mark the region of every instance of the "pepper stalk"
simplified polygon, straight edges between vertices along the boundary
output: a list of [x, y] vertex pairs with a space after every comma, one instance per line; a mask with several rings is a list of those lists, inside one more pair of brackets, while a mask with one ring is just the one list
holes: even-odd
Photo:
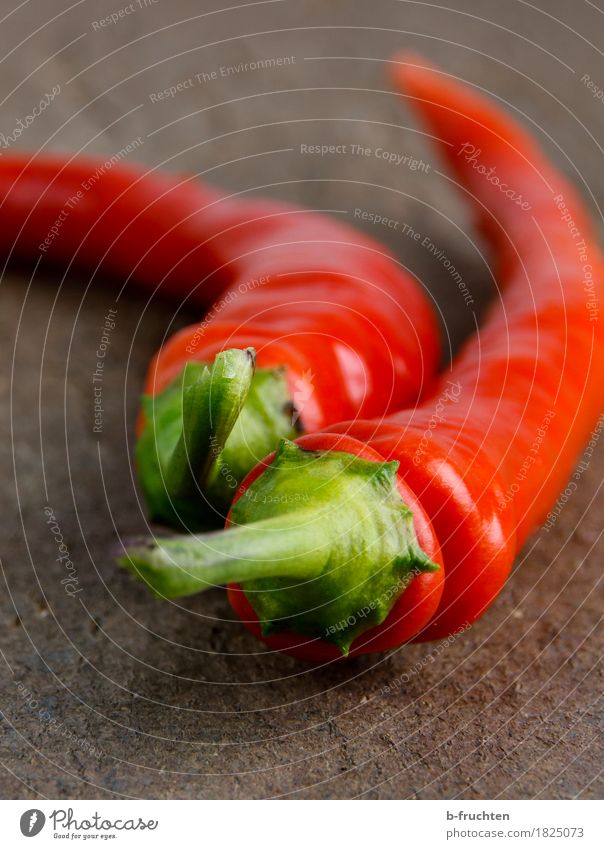
[[145, 396], [142, 401], [145, 425], [136, 447], [136, 460], [139, 479], [152, 521], [192, 531], [223, 524], [227, 512], [239, 485], [249, 470], [276, 447], [280, 438], [297, 436], [297, 428], [292, 419], [292, 405], [283, 368], [256, 370], [254, 349], [228, 349], [218, 354], [211, 365], [193, 360], [187, 363], [180, 374], [166, 389], [154, 396]]
[[382, 623], [415, 574], [440, 568], [421, 550], [415, 535], [412, 512], [402, 501], [395, 482], [398, 463], [368, 460], [340, 451], [306, 451], [293, 443], [283, 439], [272, 463], [247, 489], [232, 507], [232, 528], [204, 535], [142, 540], [128, 545], [118, 562], [146, 583], [158, 596], [171, 598], [201, 592], [217, 584], [239, 582], [261, 622], [263, 634], [289, 631], [334, 642], [346, 655], [354, 639], [369, 628]]

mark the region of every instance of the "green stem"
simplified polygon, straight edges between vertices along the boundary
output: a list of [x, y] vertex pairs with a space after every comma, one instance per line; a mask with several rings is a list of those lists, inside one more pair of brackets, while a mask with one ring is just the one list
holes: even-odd
[[182, 433], [166, 466], [166, 491], [173, 500], [185, 497], [203, 489], [206, 482], [216, 464], [236, 421], [240, 414], [251, 387], [255, 368], [255, 352], [251, 347], [244, 350], [231, 349], [218, 354], [209, 370], [200, 378], [192, 362], [185, 366], [182, 381]]
[[331, 546], [329, 535], [324, 533], [319, 540], [315, 534], [310, 540], [304, 517], [296, 513], [294, 524], [292, 516], [278, 516], [230, 529], [196, 536], [185, 535], [133, 544], [126, 547], [125, 555], [117, 561], [146, 582], [156, 594], [168, 598], [190, 595], [227, 582], [242, 582], [270, 577], [284, 577], [292, 579], [310, 579], [319, 574], [325, 566]]
[[397, 486], [397, 463], [369, 461], [343, 452], [305, 450], [284, 439], [271, 463], [236, 502], [232, 510], [233, 528], [198, 537], [182, 536], [130, 545], [119, 562], [144, 581], [159, 595], [170, 597], [193, 594], [220, 583], [240, 582], [266, 633], [285, 630], [329, 640], [347, 654], [353, 640], [365, 630], [382, 622], [415, 573], [437, 569], [420, 547], [415, 535], [412, 511], [402, 502]]
[[281, 368], [255, 370], [255, 352], [249, 349], [232, 349], [219, 353], [211, 365], [190, 360], [173, 383], [157, 395], [143, 397], [145, 426], [136, 447], [136, 460], [139, 479], [152, 521], [189, 531], [203, 530], [222, 525], [236, 491], [246, 474], [263, 458], [277, 447], [280, 439], [297, 435], [285, 371]]

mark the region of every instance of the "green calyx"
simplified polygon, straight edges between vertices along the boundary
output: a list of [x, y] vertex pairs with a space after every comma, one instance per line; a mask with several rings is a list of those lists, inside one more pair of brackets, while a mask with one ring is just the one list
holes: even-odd
[[382, 623], [415, 574], [437, 568], [419, 547], [414, 530], [412, 513], [401, 499], [396, 486], [397, 464], [368, 461], [347, 453], [306, 451], [284, 439], [271, 465], [256, 479], [232, 508], [233, 528], [197, 537], [180, 537], [132, 544], [119, 562], [145, 581], [156, 594], [167, 597], [189, 595], [220, 583], [240, 582], [259, 619], [264, 634], [288, 631], [333, 642], [346, 656], [354, 639], [368, 629]]
[[193, 531], [222, 525], [238, 487], [249, 470], [276, 447], [280, 438], [296, 436], [296, 428], [292, 421], [292, 408], [284, 369], [256, 370], [254, 349], [231, 349], [218, 354], [211, 365], [193, 361], [187, 363], [178, 377], [157, 396], [145, 396], [142, 401], [146, 424], [136, 446], [136, 461], [139, 479], [152, 521]]

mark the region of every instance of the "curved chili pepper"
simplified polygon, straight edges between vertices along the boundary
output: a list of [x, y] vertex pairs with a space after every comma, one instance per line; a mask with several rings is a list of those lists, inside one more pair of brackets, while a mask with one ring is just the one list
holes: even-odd
[[[377, 243], [334, 219], [271, 200], [228, 198], [190, 178], [164, 176], [121, 164], [110, 166], [89, 158], [35, 158], [13, 154], [0, 160], [0, 192], [3, 221], [0, 248], [6, 255], [31, 260], [39, 254], [58, 264], [104, 271], [152, 289], [160, 289], [206, 306], [222, 294], [205, 320], [179, 332], [163, 346], [149, 367], [137, 449], [139, 475], [153, 520], [196, 528], [213, 520], [212, 511], [219, 510], [221, 524], [241, 478], [284, 437], [294, 437], [302, 430], [316, 430], [348, 416], [379, 414], [413, 401], [431, 382], [439, 360], [439, 338], [432, 310], [418, 283]], [[256, 348], [258, 372], [251, 356], [243, 349]]]
[[[604, 265], [584, 208], [575, 191], [519, 126], [492, 104], [442, 73], [411, 57], [395, 65], [395, 80], [410, 96], [438, 139], [463, 189], [476, 204], [482, 226], [496, 249], [502, 290], [478, 334], [468, 341], [433, 396], [414, 410], [397, 413], [380, 420], [355, 420], [299, 441], [299, 448], [285, 448], [249, 477], [231, 515], [237, 527], [214, 537], [193, 541], [181, 537], [131, 549], [134, 566], [157, 592], [178, 595], [204, 588], [206, 579], [239, 581], [230, 591], [231, 602], [250, 630], [276, 649], [314, 660], [334, 657], [334, 645], [351, 654], [399, 645], [403, 639], [436, 639], [465, 629], [483, 613], [498, 594], [526, 537], [543, 519], [572, 470], [575, 459], [602, 408], [601, 388], [604, 383], [604, 330], [597, 311]], [[398, 492], [415, 517], [415, 539], [395, 533], [382, 512], [384, 503], [365, 497], [366, 512], [358, 512], [356, 477], [345, 474], [369, 450], [374, 479], [383, 480], [398, 462]], [[438, 609], [413, 619], [414, 633], [400, 631], [407, 594], [445, 572], [444, 589]], [[371, 580], [384, 572], [388, 575], [420, 573], [385, 610]], [[266, 551], [247, 551], [246, 542], [273, 521], [278, 529], [277, 542], [265, 531]], [[380, 614], [359, 625], [359, 585], [367, 589], [362, 598]], [[309, 505], [284, 505], [284, 497], [296, 492], [309, 495]], [[432, 571], [440, 548], [445, 570]], [[417, 592], [417, 611], [428, 598], [423, 588]], [[434, 409], [446, 398], [446, 409], [435, 422]], [[392, 554], [397, 545], [407, 564], [402, 566]], [[275, 498], [269, 511], [258, 498]], [[330, 519], [334, 533], [330, 542], [326, 529]], [[363, 546], [369, 551], [370, 566], [362, 556]], [[417, 545], [433, 563], [422, 560]]]
[[159, 540], [145, 539], [132, 542], [118, 561], [141, 579], [161, 598], [185, 596], [231, 580], [244, 583], [229, 586], [229, 600], [248, 628], [274, 648], [302, 659], [319, 662], [337, 659], [343, 655], [382, 650], [411, 638], [436, 611], [444, 587], [442, 559], [436, 534], [418, 498], [397, 473], [398, 462], [388, 463], [367, 445], [344, 435], [319, 433], [300, 437], [298, 444], [284, 440], [277, 451], [256, 467], [245, 480], [227, 521], [233, 528], [193, 537], [186, 535]]

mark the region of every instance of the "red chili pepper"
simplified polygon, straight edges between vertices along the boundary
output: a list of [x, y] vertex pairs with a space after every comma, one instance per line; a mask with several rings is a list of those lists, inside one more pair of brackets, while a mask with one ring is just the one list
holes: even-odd
[[[412, 99], [440, 143], [462, 187], [475, 202], [483, 226], [495, 248], [503, 292], [492, 306], [481, 331], [468, 341], [432, 397], [417, 408], [376, 420], [357, 420], [299, 440], [299, 447], [285, 444], [248, 476], [232, 509], [233, 529], [193, 541], [183, 536], [131, 548], [123, 561], [161, 594], [176, 595], [198, 591], [212, 582], [237, 581], [229, 590], [230, 601], [249, 629], [275, 649], [316, 661], [397, 646], [409, 638], [436, 639], [464, 630], [486, 610], [502, 588], [515, 556], [530, 532], [541, 522], [573, 468], [576, 457], [602, 409], [601, 388], [604, 384], [604, 329], [598, 315], [604, 265], [583, 205], [569, 183], [547, 160], [530, 137], [509, 117], [473, 91], [412, 56], [395, 65], [395, 81]], [[413, 578], [386, 610], [380, 576]], [[415, 535], [394, 510], [392, 475], [397, 462], [397, 500], [411, 507]], [[444, 576], [444, 592], [436, 613], [431, 605]], [[295, 492], [308, 495], [308, 504], [291, 504]], [[360, 623], [362, 599], [370, 613]]]
[[[602, 259], [585, 210], [574, 189], [544, 157], [530, 137], [493, 105], [420, 60], [404, 60], [395, 68], [395, 80], [408, 93], [438, 139], [461, 184], [476, 203], [483, 227], [497, 248], [503, 294], [492, 307], [481, 331], [467, 343], [435, 394], [416, 411], [398, 413], [380, 422], [353, 422], [336, 430], [363, 441], [383, 458], [400, 460], [400, 473], [429, 515], [444, 558], [446, 577], [443, 597], [438, 613], [421, 632], [421, 639], [439, 639], [473, 623], [493, 601], [507, 578], [515, 556], [530, 532], [543, 520], [571, 472], [576, 458], [602, 408], [601, 388], [604, 384], [604, 328], [598, 316], [598, 299], [601, 295]], [[432, 429], [435, 401], [454, 386], [458, 397], [449, 401], [441, 421]], [[330, 448], [334, 437], [326, 435], [324, 446], [317, 435], [313, 449]], [[238, 605], [240, 613], [249, 619], [249, 606]], [[396, 606], [390, 616], [396, 621]]]
[[[226, 509], [243, 475], [283, 437], [295, 437], [302, 428], [312, 431], [351, 415], [378, 415], [415, 400], [432, 381], [439, 359], [439, 340], [433, 312], [419, 284], [377, 243], [337, 220], [269, 200], [226, 198], [189, 177], [164, 176], [120, 164], [111, 166], [89, 158], [35, 158], [13, 154], [0, 160], [0, 191], [3, 218], [0, 251], [29, 261], [41, 254], [55, 263], [106, 272], [205, 306], [222, 294], [205, 320], [176, 334], [159, 352], [149, 368], [145, 394], [163, 397], [144, 404], [150, 415], [140, 417], [137, 456], [140, 477], [153, 519], [194, 527], [212, 520], [209, 506]], [[240, 350], [222, 358], [210, 372], [191, 366], [184, 377], [185, 364], [210, 363], [224, 349], [256, 347], [259, 372], [253, 376], [253, 361]], [[182, 384], [186, 379], [189, 401], [186, 424], [191, 431], [177, 452], [179, 433], [174, 420], [182, 420]], [[203, 395], [198, 384], [210, 375], [211, 393]]]

